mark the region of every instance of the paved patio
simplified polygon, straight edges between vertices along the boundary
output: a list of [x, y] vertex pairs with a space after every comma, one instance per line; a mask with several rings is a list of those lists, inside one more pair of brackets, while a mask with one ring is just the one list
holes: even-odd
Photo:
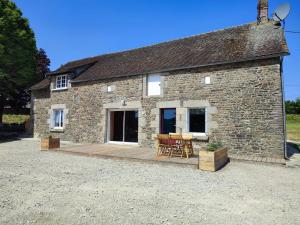
[[105, 158], [120, 159], [138, 161], [161, 162], [165, 163], [184, 164], [188, 165], [197, 166], [198, 164], [198, 151], [196, 151], [192, 157], [187, 159], [188, 158], [173, 157], [161, 156], [157, 157], [155, 149], [147, 148], [141, 148], [136, 145], [131, 145], [113, 144], [107, 143], [109, 144], [79, 144], [63, 143], [60, 149], [54, 151], [62, 152], [66, 153], [84, 155], [87, 156]]
[[[198, 157], [199, 149], [194, 149], [194, 156], [188, 159], [187, 158], [173, 157], [162, 156], [156, 157], [156, 149], [138, 147], [137, 145], [113, 144], [109, 143], [105, 144], [76, 144], [68, 142], [62, 142], [61, 148], [53, 151], [56, 151], [64, 153], [74, 154], [87, 156], [94, 157], [116, 159], [122, 160], [141, 161], [168, 163], [196, 166], [198, 165]], [[254, 162], [263, 163], [273, 164], [286, 165], [286, 160], [283, 159], [269, 158], [250, 156], [239, 155], [233, 154], [229, 154], [230, 160], [234, 160]]]

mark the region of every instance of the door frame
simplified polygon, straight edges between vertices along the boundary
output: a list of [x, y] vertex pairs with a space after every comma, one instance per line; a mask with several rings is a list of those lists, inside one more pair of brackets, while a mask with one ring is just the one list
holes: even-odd
[[[126, 111], [137, 111], [138, 115], [138, 119], [139, 117], [139, 110], [135, 108], [128, 108], [124, 109], [107, 109], [107, 118], [106, 135], [106, 143], [113, 144], [119, 144], [134, 145], [138, 145], [138, 140], [137, 142], [133, 142], [117, 141], [111, 141], [110, 138], [111, 120], [111, 112], [120, 111], [124, 111], [125, 113], [123, 115], [123, 139], [124, 141], [125, 133], [125, 115]], [[137, 121], [139, 122], [139, 120]], [[139, 123], [138, 124], [139, 127]]]

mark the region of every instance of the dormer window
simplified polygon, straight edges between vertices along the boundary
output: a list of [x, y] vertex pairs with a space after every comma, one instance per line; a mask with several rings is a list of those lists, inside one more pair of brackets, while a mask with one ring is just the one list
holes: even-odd
[[68, 85], [68, 82], [67, 75], [60, 75], [56, 77], [56, 85], [55, 89], [67, 89]]

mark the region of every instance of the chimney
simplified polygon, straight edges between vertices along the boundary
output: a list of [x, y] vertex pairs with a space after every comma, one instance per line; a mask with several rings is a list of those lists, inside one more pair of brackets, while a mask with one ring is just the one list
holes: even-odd
[[258, 25], [259, 23], [263, 23], [268, 21], [268, 0], [258, 0], [258, 4], [257, 8], [258, 10], [257, 21]]

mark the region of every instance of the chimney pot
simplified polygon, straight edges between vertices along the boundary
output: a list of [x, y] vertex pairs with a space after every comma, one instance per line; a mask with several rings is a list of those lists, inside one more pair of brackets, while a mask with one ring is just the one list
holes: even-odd
[[258, 13], [257, 20], [258, 24], [260, 23], [267, 22], [269, 20], [268, 17], [268, 0], [258, 0], [258, 7], [257, 5]]

